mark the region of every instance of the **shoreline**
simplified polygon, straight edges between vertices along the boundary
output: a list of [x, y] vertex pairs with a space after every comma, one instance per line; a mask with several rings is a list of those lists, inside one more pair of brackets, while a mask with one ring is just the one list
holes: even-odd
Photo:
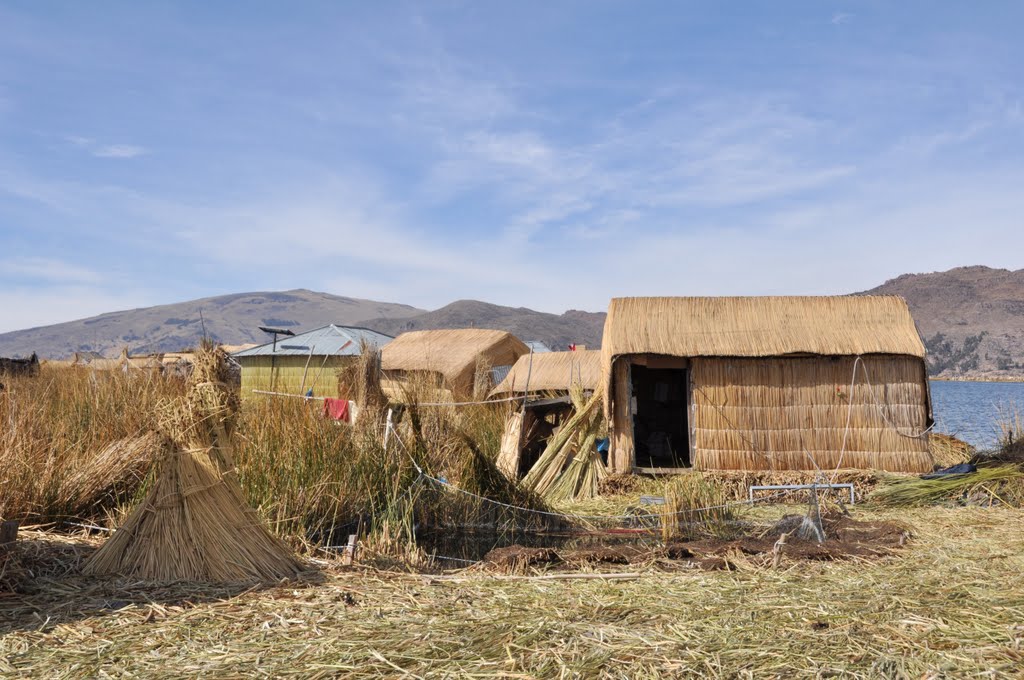
[[945, 376], [928, 376], [928, 381], [945, 382], [968, 382], [991, 383], [1024, 383], [1024, 376], [992, 377], [976, 376], [978, 377], [967, 376], [961, 377], [957, 376], [953, 377]]

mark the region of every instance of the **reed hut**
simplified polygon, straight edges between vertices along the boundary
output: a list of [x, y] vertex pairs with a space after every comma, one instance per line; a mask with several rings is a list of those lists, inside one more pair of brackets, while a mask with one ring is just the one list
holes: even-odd
[[610, 302], [602, 344], [602, 378], [606, 391], [605, 407], [611, 431], [610, 466], [616, 472], [693, 468], [711, 470], [829, 470], [837, 467], [923, 473], [933, 468], [925, 432], [933, 422], [925, 362], [925, 349], [904, 299], [893, 296], [619, 298]]
[[159, 375], [164, 367], [161, 360], [162, 354], [138, 355], [131, 355], [126, 346], [116, 358], [107, 358], [95, 352], [76, 352], [72, 366], [89, 368], [94, 371], [120, 371], [126, 373], [152, 375]]
[[529, 353], [529, 348], [519, 339], [505, 331], [478, 329], [456, 329], [406, 332], [400, 335], [381, 351], [383, 377], [381, 386], [387, 397], [400, 402], [406, 400], [409, 394], [420, 388], [429, 388], [438, 400], [482, 398], [495, 386], [494, 371], [514, 364], [522, 356]]
[[379, 348], [388, 344], [393, 338], [373, 330], [356, 327], [347, 327], [332, 324], [289, 337], [236, 352], [230, 356], [241, 366], [241, 394], [247, 399], [260, 392], [271, 392], [296, 395], [307, 395], [311, 389], [314, 395], [349, 399], [349, 386], [337, 378], [339, 371], [348, 368], [355, 368], [364, 346]]
[[599, 388], [601, 380], [601, 352], [596, 350], [532, 353], [521, 356], [498, 385], [490, 393], [490, 398], [501, 398], [519, 395], [567, 395], [572, 387], [577, 386], [592, 392]]

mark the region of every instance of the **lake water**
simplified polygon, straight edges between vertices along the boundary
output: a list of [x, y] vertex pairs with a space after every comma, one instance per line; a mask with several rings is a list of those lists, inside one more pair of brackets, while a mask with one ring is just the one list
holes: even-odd
[[1016, 408], [1024, 412], [1024, 383], [931, 381], [931, 389], [934, 415], [936, 422], [935, 431], [951, 434], [979, 448], [989, 448], [995, 446], [999, 433], [998, 423], [1004, 415]]

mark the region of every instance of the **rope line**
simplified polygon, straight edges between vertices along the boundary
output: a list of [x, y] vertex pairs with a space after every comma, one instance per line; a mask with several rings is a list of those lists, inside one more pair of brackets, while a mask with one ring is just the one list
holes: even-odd
[[848, 402], [847, 416], [839, 458], [830, 478], [830, 483], [834, 483], [842, 464], [846, 450], [848, 436], [850, 429], [854, 404], [853, 399], [853, 393], [856, 382], [858, 365], [863, 371], [868, 393], [883, 420], [896, 434], [905, 438], [920, 439], [935, 427], [935, 423], [916, 434], [906, 434], [888, 418], [882, 405], [874, 394], [870, 376], [866, 365], [859, 354], [855, 359], [852, 371]]
[[436, 478], [426, 473], [414, 458], [389, 420], [386, 426], [419, 474], [417, 478], [410, 486], [410, 490], [423, 479], [438, 485], [443, 489], [455, 492], [485, 502], [512, 510], [568, 520], [596, 521], [615, 521], [653, 519], [682, 515], [739, 506], [752, 505], [788, 495], [791, 491], [781, 491], [754, 500], [732, 501], [726, 503], [698, 508], [692, 508], [670, 513], [651, 513], [620, 515], [586, 515], [539, 510], [502, 502], [456, 487], [445, 480]]
[[515, 505], [491, 499], [457, 487], [443, 480], [438, 479], [424, 473], [423, 478], [449, 490], [486, 502], [512, 510], [565, 519], [590, 521], [599, 520], [607, 521], [612, 520], [616, 521], [646, 519], [655, 519], [739, 506], [745, 506], [765, 501], [788, 494], [791, 491], [782, 491], [750, 501], [732, 501], [722, 504], [682, 510], [671, 513], [649, 513], [622, 515], [586, 515], [545, 511]]
[[524, 397], [517, 396], [506, 398], [464, 402], [420, 402], [407, 404], [411, 407], [424, 406], [430, 407], [451, 406], [456, 407], [480, 405], [492, 404], [516, 401], [521, 401]]

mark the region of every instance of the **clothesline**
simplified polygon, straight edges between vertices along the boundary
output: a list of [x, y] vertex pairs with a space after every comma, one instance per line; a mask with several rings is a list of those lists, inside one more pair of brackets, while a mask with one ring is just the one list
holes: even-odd
[[[522, 401], [525, 397], [519, 396], [507, 398], [465, 402], [418, 402], [407, 405], [409, 406], [432, 407], [449, 406], [464, 406], [481, 405], [501, 403], [513, 401]], [[308, 400], [323, 400], [327, 397], [319, 396], [308, 396], [299, 394], [285, 393], [256, 389], [252, 389], [251, 392], [264, 395], [300, 398]]]
[[309, 396], [298, 394], [284, 393], [264, 390], [252, 389], [253, 393], [266, 395], [277, 396], [300, 398], [308, 400], [319, 400], [321, 401], [326, 399], [326, 397], [320, 396]]

